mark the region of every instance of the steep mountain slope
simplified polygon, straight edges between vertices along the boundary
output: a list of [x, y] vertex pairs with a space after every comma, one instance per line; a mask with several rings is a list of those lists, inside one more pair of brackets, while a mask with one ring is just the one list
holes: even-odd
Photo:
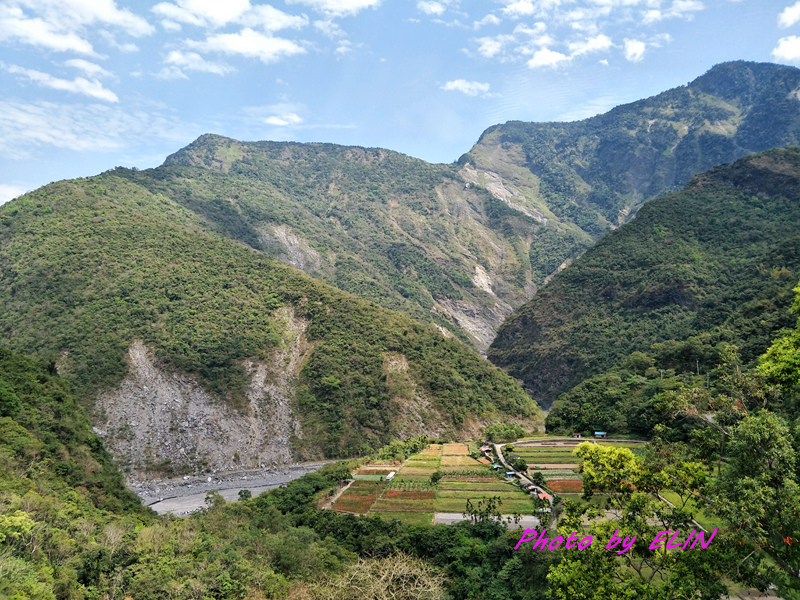
[[490, 128], [457, 165], [433, 165], [387, 150], [337, 146], [332, 144], [244, 143], [208, 134], [168, 158], [162, 167], [145, 171], [117, 169], [116, 173], [201, 215], [208, 227], [261, 250], [355, 295], [440, 326], [484, 352], [506, 315], [532, 297], [540, 286], [609, 230], [623, 222], [646, 200], [685, 183], [691, 174], [753, 152], [798, 141], [800, 70], [789, 67], [741, 62], [719, 65], [687, 86], [617, 108], [604, 115], [573, 123], [509, 123]]
[[0, 337], [13, 349], [50, 355], [81, 398], [96, 400], [95, 425], [107, 436], [109, 447], [130, 469], [166, 468], [179, 469], [255, 467], [304, 457], [351, 455], [400, 435], [450, 433], [477, 427], [479, 420], [501, 415], [535, 419], [538, 410], [517, 383], [457, 340], [445, 338], [441, 331], [348, 295], [239, 243], [205, 232], [195, 214], [120, 177], [106, 175], [50, 185], [0, 207]]
[[792, 67], [737, 61], [718, 65], [687, 85], [614, 109], [605, 114], [572, 123], [527, 123], [514, 121], [489, 128], [472, 150], [460, 159], [465, 177], [488, 186], [494, 181], [504, 181], [509, 194], [548, 217], [548, 227], [539, 232], [530, 249], [533, 280], [537, 285], [557, 267], [587, 247], [590, 240], [627, 221], [644, 201], [683, 186], [693, 174], [751, 153], [800, 142], [800, 70]]
[[207, 134], [167, 159], [163, 167], [146, 171], [115, 170], [116, 174], [171, 199], [202, 217], [210, 228], [278, 258], [341, 289], [441, 327], [485, 350], [504, 317], [534, 294], [528, 248], [540, 226], [535, 219], [513, 209], [484, 191], [466, 184], [452, 165], [432, 165], [395, 152], [333, 145], [262, 142], [246, 143]]
[[[635, 351], [649, 351], [652, 344], [672, 340], [681, 342], [704, 333], [706, 338], [680, 347], [673, 343], [675, 360], [692, 363], [702, 360], [707, 370], [709, 358], [701, 346], [726, 341], [741, 343], [745, 360], [751, 360], [766, 349], [775, 330], [788, 325], [791, 288], [800, 275], [800, 149], [792, 147], [749, 156], [694, 177], [683, 191], [664, 196], [642, 206], [635, 219], [606, 236], [505, 322], [488, 353], [491, 360], [522, 380], [536, 399], [545, 404], [591, 375], [603, 371]], [[659, 354], [670, 355], [669, 349], [661, 348]]]

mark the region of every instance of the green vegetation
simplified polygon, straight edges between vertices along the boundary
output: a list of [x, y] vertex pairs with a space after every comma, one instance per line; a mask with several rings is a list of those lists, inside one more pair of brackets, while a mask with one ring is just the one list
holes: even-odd
[[696, 177], [683, 191], [651, 201], [640, 210], [636, 218], [605, 237], [506, 321], [489, 351], [490, 359], [523, 381], [536, 399], [548, 403], [579, 383], [581, 387], [563, 397], [562, 407], [551, 418], [555, 431], [586, 431], [602, 427], [614, 431], [646, 432], [661, 417], [649, 400], [692, 375], [703, 377], [719, 362], [721, 348], [725, 343], [738, 345], [746, 365], [763, 353], [781, 328], [792, 325], [786, 309], [792, 301], [791, 287], [800, 274], [800, 150], [786, 148], [751, 156]]
[[485, 429], [485, 436], [487, 440], [498, 443], [505, 442], [512, 442], [525, 435], [525, 432], [523, 428], [516, 424], [505, 424], [499, 423], [490, 426]]
[[[500, 323], [491, 312], [497, 297], [475, 288], [473, 281], [477, 266], [491, 270], [497, 295], [515, 307], [525, 301], [532, 271], [525, 241], [539, 229], [537, 222], [493, 199], [484, 189], [466, 186], [455, 165], [434, 165], [392, 151], [322, 144], [306, 144], [267, 142], [246, 143], [207, 134], [171, 156], [157, 169], [139, 171], [119, 168], [112, 172], [158, 195], [163, 195], [197, 216], [208, 229], [274, 256], [347, 292], [426, 322], [442, 326], [463, 340], [471, 339], [458, 325], [446, 306], [449, 301], [466, 301], [494, 330]], [[499, 246], [513, 258], [499, 262], [495, 256]]]
[[[402, 426], [401, 404], [414, 399], [415, 389], [431, 400], [431, 408], [453, 433], [472, 415], [536, 416], [538, 410], [517, 383], [456, 340], [444, 338], [439, 331], [334, 289], [245, 246], [202, 231], [195, 216], [171, 201], [120, 178], [106, 175], [94, 178], [50, 185], [0, 208], [0, 295], [4, 309], [0, 315], [0, 333], [14, 349], [51, 356], [80, 397], [89, 399], [100, 390], [117, 384], [127, 371], [126, 354], [133, 339], [142, 339], [165, 364], [196, 376], [204, 387], [238, 408], [245, 405], [244, 391], [248, 383], [244, 360], [265, 358], [279, 343], [286, 326], [278, 308], [307, 323], [305, 334], [312, 348], [295, 385], [294, 413], [300, 418], [304, 436], [294, 442], [299, 456], [342, 456], [362, 454], [389, 441]], [[384, 362], [388, 353], [408, 361], [403, 387], [385, 373]], [[14, 411], [15, 399], [0, 387], [2, 411]]]
[[632, 216], [645, 201], [683, 186], [694, 174], [753, 152], [800, 142], [797, 104], [789, 99], [800, 83], [800, 71], [792, 67], [739, 61], [719, 64], [691, 83], [633, 103], [617, 107], [607, 113], [579, 121], [567, 123], [529, 123], [513, 121], [487, 128], [477, 145], [458, 162], [497, 173], [525, 198], [514, 198], [549, 219], [530, 243], [530, 262], [538, 285], [566, 259], [577, 257], [592, 242]]

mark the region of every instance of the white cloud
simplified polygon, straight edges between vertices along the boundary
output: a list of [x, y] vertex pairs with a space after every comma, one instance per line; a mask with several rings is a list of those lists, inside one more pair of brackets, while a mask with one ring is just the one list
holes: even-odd
[[619, 103], [618, 100], [609, 96], [606, 96], [594, 99], [581, 106], [561, 114], [557, 118], [558, 121], [579, 121], [600, 114], [607, 112]]
[[573, 57], [582, 55], [587, 53], [607, 50], [613, 46], [611, 39], [604, 35], [601, 34], [583, 41], [569, 44], [569, 48]]
[[480, 20], [473, 23], [473, 28], [477, 30], [486, 25], [498, 25], [502, 22], [498, 17], [491, 13], [489, 13]]
[[246, 27], [240, 32], [232, 34], [218, 34], [208, 37], [204, 42], [188, 41], [187, 45], [201, 50], [229, 54], [235, 54], [258, 59], [265, 63], [275, 62], [286, 56], [305, 53], [306, 50], [291, 40], [264, 35]]
[[151, 35], [156, 30], [146, 20], [127, 9], [117, 8], [115, 0], [9, 0], [10, 4], [26, 8], [36, 13], [47, 22], [66, 29], [72, 29], [98, 24], [118, 27], [134, 37], [141, 37]]
[[39, 18], [26, 18], [18, 8], [0, 6], [0, 40], [17, 41], [30, 45], [60, 52], [75, 52], [80, 54], [95, 55], [92, 45], [74, 32], [59, 31], [56, 26]]
[[381, 2], [381, 0], [287, 0], [289, 4], [297, 3], [309, 6], [318, 11], [329, 15], [336, 16], [354, 15], [366, 8], [376, 8]]
[[99, 26], [107, 26], [119, 28], [129, 35], [139, 37], [152, 34], [155, 30], [146, 20], [126, 9], [120, 9], [113, 0], [6, 0], [0, 8], [0, 40], [22, 43], [60, 52], [74, 52], [85, 55], [97, 55], [87, 37], [87, 29]]
[[502, 12], [511, 17], [519, 17], [532, 15], [536, 12], [536, 8], [531, 0], [516, 0], [502, 9]]
[[335, 51], [336, 54], [343, 55], [348, 53], [352, 51], [352, 43], [348, 40], [341, 40], [338, 45]]
[[347, 35], [340, 26], [329, 18], [328, 20], [318, 20], [314, 22], [314, 27], [323, 33], [326, 37], [333, 38], [344, 37]]
[[125, 53], [130, 53], [139, 51], [139, 47], [135, 44], [131, 42], [120, 43], [112, 33], [106, 30], [100, 30], [99, 33], [102, 38], [111, 46]]
[[272, 32], [284, 29], [299, 29], [308, 25], [309, 21], [308, 17], [304, 15], [291, 15], [268, 5], [256, 6], [241, 19], [242, 24], [260, 27], [264, 30]]
[[270, 116], [264, 119], [265, 123], [270, 125], [284, 127], [298, 125], [302, 123], [303, 119], [295, 113], [282, 113], [284, 114]]
[[429, 1], [421, 0], [417, 2], [417, 9], [426, 14], [431, 15], [441, 15], [445, 12], [446, 8], [441, 2], [435, 1]]
[[189, 127], [173, 114], [166, 115], [140, 110], [124, 110], [116, 106], [94, 104], [82, 105], [73, 103], [65, 104], [38, 101], [33, 103], [0, 100], [0, 155], [15, 159], [30, 159], [37, 148], [46, 147], [66, 149], [81, 152], [109, 152], [138, 142], [150, 144], [155, 140], [168, 140], [174, 144], [183, 143], [200, 133], [196, 127]]
[[249, 0], [178, 0], [174, 3], [162, 2], [153, 6], [152, 11], [163, 17], [162, 26], [172, 30], [180, 29], [180, 24], [216, 28], [222, 27], [233, 23], [249, 27], [257, 27], [268, 32], [273, 32], [288, 28], [300, 28], [308, 25], [308, 18], [304, 15], [291, 15], [268, 5], [251, 5]]
[[203, 26], [207, 25], [205, 19], [182, 7], [174, 4], [164, 2], [155, 5], [151, 10], [155, 13], [163, 17], [162, 24], [167, 30], [172, 30], [181, 29], [178, 23], [182, 23], [195, 26]]
[[11, 200], [16, 198], [32, 189], [30, 186], [23, 186], [11, 184], [0, 184], [0, 205], [1, 205]]
[[82, 71], [87, 76], [96, 78], [99, 77], [108, 77], [112, 74], [99, 65], [83, 59], [71, 59], [64, 62], [65, 65]]
[[[168, 80], [189, 79], [187, 75], [179, 68], [175, 66], [165, 66], [159, 71], [155, 75], [156, 78], [163, 80]], [[137, 73], [137, 78], [140, 74]]]
[[58, 78], [43, 72], [24, 68], [14, 65], [9, 65], [4, 68], [10, 73], [25, 76], [31, 81], [41, 86], [57, 90], [84, 95], [106, 101], [111, 102], [118, 102], [118, 97], [111, 91], [103, 87], [101, 83], [95, 79], [88, 80], [82, 77], [78, 77], [73, 80], [69, 80]]
[[249, 0], [178, 0], [175, 4], [164, 2], [154, 5], [152, 11], [173, 21], [198, 26], [210, 26], [219, 27], [235, 21], [251, 8]]
[[180, 70], [182, 75], [183, 70], [198, 72], [204, 72], [219, 75], [224, 75], [236, 71], [233, 67], [225, 63], [206, 61], [199, 54], [192, 52], [171, 51], [168, 55], [164, 62], [171, 67], [174, 67]]
[[546, 67], [554, 67], [561, 63], [570, 60], [570, 57], [556, 51], [553, 51], [547, 48], [542, 48], [534, 53], [533, 57], [527, 61], [527, 65], [531, 68]]
[[671, 5], [667, 10], [651, 9], [646, 11], [643, 18], [643, 23], [648, 24], [671, 18], [681, 18], [690, 19], [694, 16], [691, 13], [702, 10], [705, 8], [702, 2], [698, 0], [673, 0]]
[[447, 82], [440, 88], [449, 91], [458, 91], [470, 96], [476, 96], [480, 95], [485, 96], [489, 94], [490, 88], [490, 84], [473, 81], [469, 81], [463, 79], [459, 79]]
[[[503, 0], [505, 7], [501, 9], [503, 13], [512, 18], [516, 18], [534, 15], [543, 16], [549, 11], [560, 6], [565, 0]], [[593, 2], [596, 0], [589, 0]]]
[[789, 27], [799, 22], [800, 22], [800, 0], [794, 4], [785, 8], [780, 14], [778, 18], [779, 26], [784, 28]]
[[780, 39], [776, 48], [772, 50], [772, 55], [777, 59], [792, 62], [796, 62], [800, 61], [800, 38], [796, 36], [788, 36]]
[[639, 62], [643, 59], [646, 48], [646, 43], [642, 41], [634, 39], [625, 39], [624, 46], [625, 58], [631, 62]]
[[491, 58], [502, 52], [505, 46], [514, 42], [514, 36], [506, 34], [502, 34], [497, 36], [478, 38], [479, 45], [477, 50], [480, 55], [486, 58]]

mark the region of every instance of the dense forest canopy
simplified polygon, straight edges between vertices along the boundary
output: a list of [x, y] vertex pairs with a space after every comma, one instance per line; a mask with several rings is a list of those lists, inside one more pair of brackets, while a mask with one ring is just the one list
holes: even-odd
[[[629, 371], [641, 377], [650, 366], [682, 373], [711, 370], [717, 364], [722, 341], [738, 345], [747, 364], [762, 354], [780, 329], [792, 325], [788, 310], [793, 296], [791, 290], [800, 272], [800, 150], [793, 147], [751, 156], [696, 176], [683, 190], [646, 203], [634, 220], [606, 236], [564, 272], [560, 274], [529, 303], [508, 318], [489, 351], [490, 359], [524, 381], [531, 394], [542, 403], [550, 403], [560, 394], [581, 383], [619, 363], [633, 352], [642, 352], [651, 357]], [[663, 379], [661, 371], [651, 371], [646, 377]]]

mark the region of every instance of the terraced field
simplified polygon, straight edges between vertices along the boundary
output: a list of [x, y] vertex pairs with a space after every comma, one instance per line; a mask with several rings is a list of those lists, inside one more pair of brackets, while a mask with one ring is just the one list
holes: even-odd
[[562, 496], [566, 494], [580, 494], [582, 490], [582, 478], [578, 472], [581, 462], [573, 453], [579, 444], [587, 441], [605, 446], [630, 448], [635, 452], [641, 451], [644, 444], [632, 441], [598, 441], [587, 439], [561, 440], [545, 439], [527, 440], [513, 445], [514, 449], [505, 453], [507, 458], [511, 454], [518, 455], [525, 460], [529, 468], [528, 473], [541, 472], [550, 490]]
[[[533, 515], [536, 510], [528, 494], [510, 483], [500, 480], [490, 468], [469, 456], [468, 446], [463, 444], [430, 445], [418, 454], [410, 457], [401, 465], [375, 463], [361, 467], [356, 475], [356, 479], [333, 505], [333, 509], [359, 514], [376, 515], [386, 519], [398, 519], [410, 523], [432, 523], [434, 512], [463, 513], [469, 499], [476, 507], [481, 500], [496, 496], [501, 498], [500, 511], [505, 514]], [[430, 476], [439, 470], [443, 476], [436, 487], [430, 483]], [[392, 469], [398, 473], [391, 482], [386, 482], [385, 477]]]

